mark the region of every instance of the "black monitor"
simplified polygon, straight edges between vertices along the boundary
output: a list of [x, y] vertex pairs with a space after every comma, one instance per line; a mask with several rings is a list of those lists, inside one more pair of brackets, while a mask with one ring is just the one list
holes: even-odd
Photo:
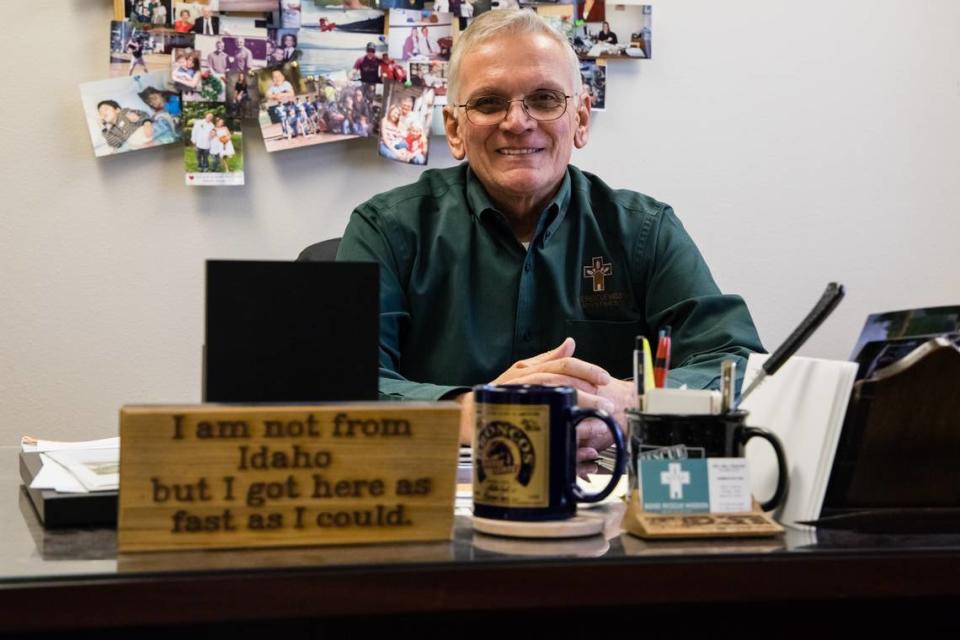
[[206, 266], [206, 310], [203, 391], [204, 402], [281, 403], [369, 400], [377, 400], [378, 366], [379, 266], [372, 263], [209, 260]]

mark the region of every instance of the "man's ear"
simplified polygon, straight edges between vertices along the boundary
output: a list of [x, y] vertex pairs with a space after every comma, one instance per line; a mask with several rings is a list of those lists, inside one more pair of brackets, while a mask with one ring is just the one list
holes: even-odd
[[456, 117], [454, 111], [456, 107], [448, 105], [443, 110], [444, 124], [448, 145], [455, 160], [463, 160], [466, 155], [465, 146], [461, 135], [460, 124]]
[[589, 123], [591, 112], [591, 97], [584, 91], [579, 98], [575, 121], [576, 127], [574, 134], [574, 144], [578, 149], [584, 147], [588, 141], [589, 131]]

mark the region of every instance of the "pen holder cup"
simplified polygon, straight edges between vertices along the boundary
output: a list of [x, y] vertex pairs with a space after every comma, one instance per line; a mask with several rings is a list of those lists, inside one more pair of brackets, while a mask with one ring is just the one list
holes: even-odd
[[638, 462], [643, 459], [715, 458], [726, 457], [743, 457], [746, 444], [751, 438], [757, 437], [769, 441], [777, 457], [778, 476], [776, 488], [772, 497], [761, 504], [762, 511], [770, 511], [779, 507], [785, 498], [788, 486], [787, 462], [782, 444], [776, 435], [762, 428], [747, 426], [745, 422], [748, 412], [736, 411], [715, 415], [668, 415], [648, 414], [633, 410], [626, 410], [629, 454], [628, 476], [631, 495], [636, 495], [639, 487], [638, 472]]

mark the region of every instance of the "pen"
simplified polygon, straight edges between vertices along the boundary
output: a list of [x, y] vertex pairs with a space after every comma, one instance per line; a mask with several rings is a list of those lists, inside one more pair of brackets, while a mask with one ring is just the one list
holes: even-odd
[[829, 283], [821, 298], [800, 324], [779, 348], [766, 360], [758, 374], [741, 394], [734, 406], [735, 410], [743, 401], [762, 381], [768, 375], [773, 375], [806, 341], [834, 310], [845, 294], [843, 285], [836, 283]]
[[645, 384], [644, 357], [645, 351], [644, 347], [645, 337], [641, 336], [635, 336], [635, 346], [633, 354], [634, 362], [634, 380], [637, 398], [637, 411], [643, 411], [643, 398], [645, 391]]
[[670, 363], [671, 339], [671, 328], [668, 324], [659, 334], [654, 371], [655, 381], [656, 387], [661, 388], [665, 387], [667, 379]]
[[645, 393], [655, 388], [654, 372], [652, 350], [649, 342], [645, 336], [642, 340], [644, 364], [643, 371], [643, 381]]

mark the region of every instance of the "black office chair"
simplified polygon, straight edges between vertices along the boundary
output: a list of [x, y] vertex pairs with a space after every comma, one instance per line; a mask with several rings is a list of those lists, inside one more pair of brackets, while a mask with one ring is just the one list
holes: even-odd
[[334, 261], [337, 253], [341, 238], [337, 237], [326, 240], [310, 245], [301, 251], [296, 261]]

